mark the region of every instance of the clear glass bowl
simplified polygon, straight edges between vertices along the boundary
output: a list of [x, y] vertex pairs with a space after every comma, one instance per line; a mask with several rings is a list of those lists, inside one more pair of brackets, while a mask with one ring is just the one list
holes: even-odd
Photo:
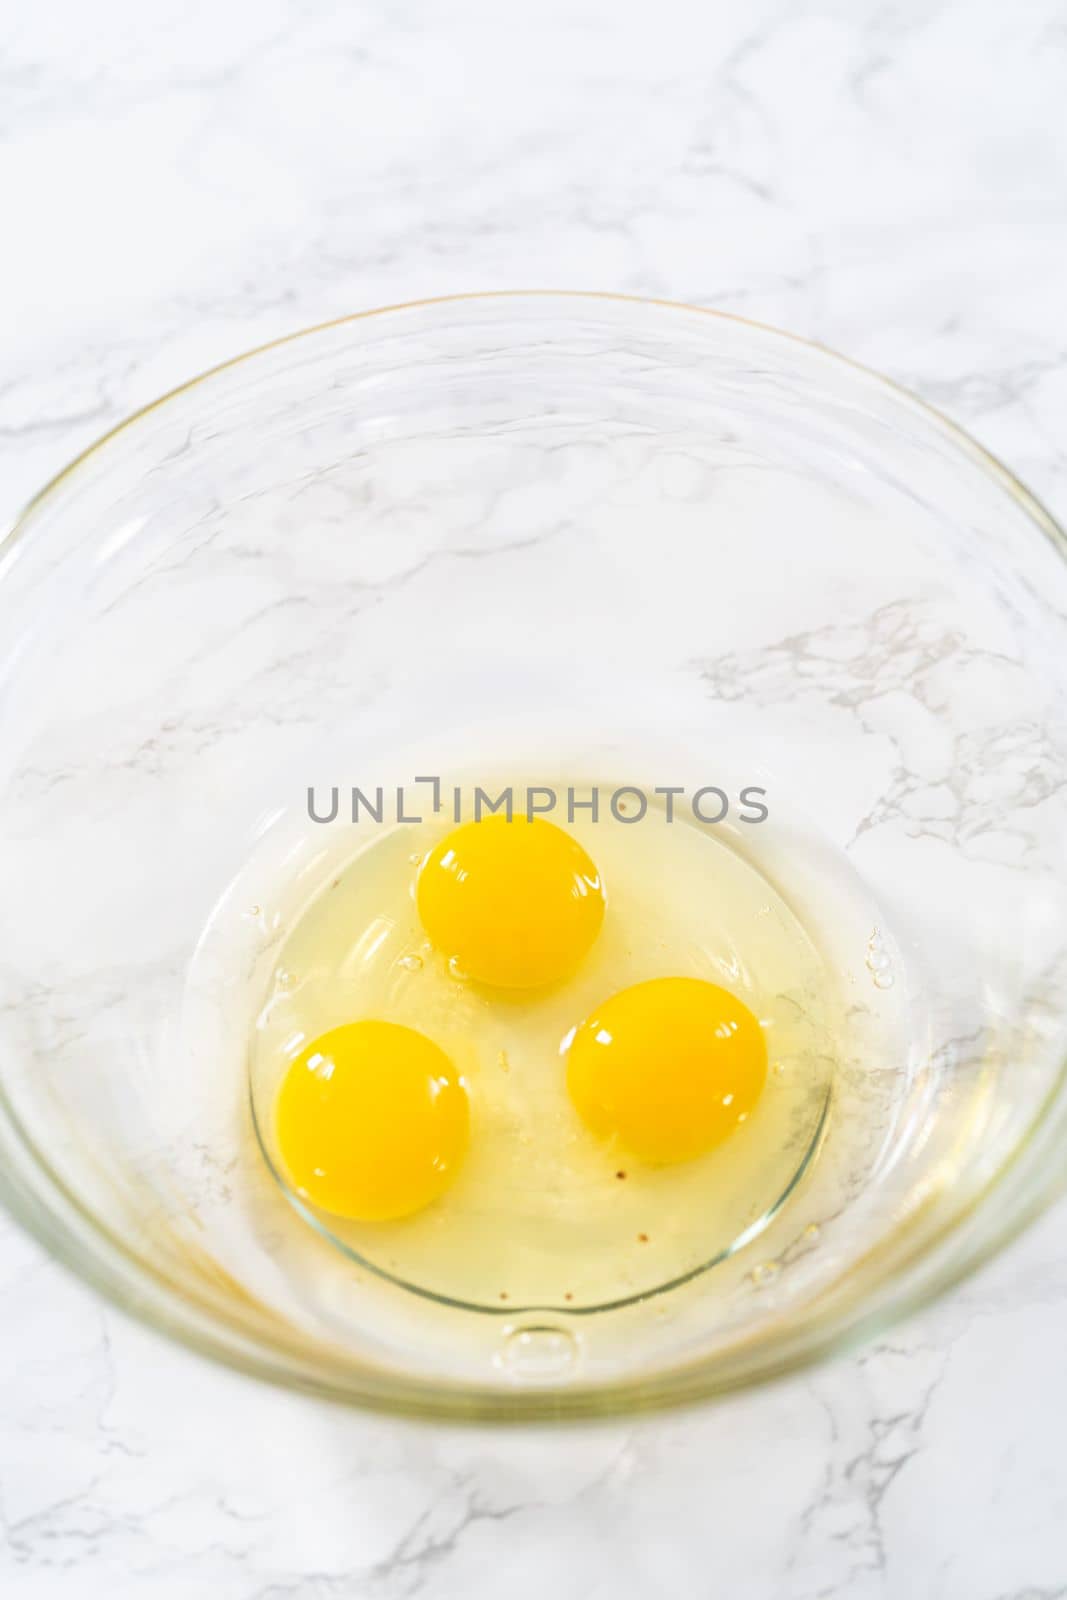
[[[308, 331], [205, 375], [116, 430], [46, 488], [0, 546], [0, 904], [0, 1188], [9, 1207], [56, 1255], [118, 1302], [204, 1351], [278, 1381], [393, 1410], [490, 1417], [571, 1415], [676, 1402], [763, 1378], [880, 1328], [989, 1256], [1064, 1184], [1067, 581], [1062, 533], [1004, 470], [951, 425], [890, 384], [800, 340], [712, 313], [606, 296], [482, 296], [398, 308]], [[778, 889], [818, 930], [851, 1021], [819, 1159], [760, 1235], [686, 1285], [583, 1318], [456, 1309], [397, 1286], [314, 1236], [269, 1176], [249, 1116], [246, 1048], [265, 972], [296, 910], [352, 839], [308, 821], [307, 786], [407, 779], [433, 761], [517, 759], [564, 748], [640, 784], [751, 782], [766, 787], [770, 817], [749, 847]], [[484, 732], [507, 724], [511, 751]]]

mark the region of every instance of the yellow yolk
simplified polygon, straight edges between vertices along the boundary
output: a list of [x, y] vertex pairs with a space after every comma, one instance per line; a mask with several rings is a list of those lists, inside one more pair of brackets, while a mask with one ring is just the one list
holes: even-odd
[[466, 1090], [447, 1055], [434, 1043], [413, 1029], [382, 1021], [359, 1021], [336, 1028], [315, 1039], [290, 1065], [276, 1101], [276, 1133], [282, 1161], [291, 1184], [301, 1196], [323, 1211], [349, 1219], [382, 1220], [407, 1216], [435, 1200], [451, 1182], [466, 1151], [469, 1135], [469, 1108]]
[[507, 818], [501, 815], [463, 824], [448, 834], [430, 853], [418, 876], [417, 909], [428, 936], [462, 973], [482, 983], [502, 988], [525, 989], [544, 986], [574, 971], [593, 943], [603, 921], [605, 897], [595, 865], [579, 844], [565, 831], [542, 819]]
[[749, 1009], [731, 993], [711, 983], [694, 978], [668, 978], [641, 983], [621, 991], [602, 1003], [577, 1030], [568, 1052], [567, 1082], [569, 1094], [583, 1122], [600, 1137], [613, 1135], [638, 1158], [658, 1165], [691, 1159], [717, 1146], [749, 1115], [759, 1099], [767, 1074], [767, 1052], [762, 1028]]

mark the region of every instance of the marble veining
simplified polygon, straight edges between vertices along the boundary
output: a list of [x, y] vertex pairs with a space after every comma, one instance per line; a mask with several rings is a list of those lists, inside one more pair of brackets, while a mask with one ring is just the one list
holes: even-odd
[[[90, 440], [169, 387], [251, 346], [333, 315], [422, 296], [499, 287], [597, 288], [694, 301], [787, 327], [888, 372], [971, 430], [1063, 518], [1067, 515], [1067, 304], [1064, 300], [1067, 24], [1061, 0], [1005, 8], [987, 0], [721, 5], [669, 0], [654, 9], [589, 0], [331, 5], [328, 0], [202, 7], [63, 4], [10, 16], [0, 54], [0, 185], [5, 211], [0, 379], [0, 520]], [[662, 1595], [765, 1600], [1067, 1600], [1067, 1480], [1057, 1428], [1066, 1398], [1067, 1278], [1062, 1208], [935, 1307], [820, 1369], [695, 1412], [551, 1432], [434, 1428], [357, 1415], [273, 1391], [199, 1361], [103, 1305], [4, 1219], [0, 1231], [0, 1589], [15, 1600], [187, 1600], [388, 1600], [508, 1594], [512, 1600], [643, 1600]], [[842, 710], [885, 735], [894, 777], [863, 826], [894, 822], [964, 841], [979, 805], [968, 776], [995, 762], [1037, 799], [1054, 779], [1035, 731], [1015, 726], [955, 754], [925, 747], [918, 722], [885, 720], [885, 673], [966, 667], [953, 637], [894, 639], [891, 619], [858, 616], [829, 635], [794, 638], [793, 658], [845, 657]], [[400, 564], [337, 602], [338, 627], [376, 592], [431, 559], [411, 529]], [[697, 664], [720, 697], [755, 664], [730, 653]], [[149, 767], [196, 746], [195, 720], [180, 750], [132, 750]], [[788, 665], [766, 650], [755, 665], [771, 679]], [[204, 508], [204, 558], [211, 559], [211, 508]]]

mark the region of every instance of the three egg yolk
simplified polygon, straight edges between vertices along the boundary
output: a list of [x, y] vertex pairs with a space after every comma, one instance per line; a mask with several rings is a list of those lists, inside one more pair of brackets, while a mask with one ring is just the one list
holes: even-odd
[[[469, 1142], [468, 1090], [447, 1054], [411, 1027], [368, 1019], [336, 1028], [313, 1041], [289, 1066], [275, 1104], [275, 1130], [283, 1165], [295, 1192], [326, 1213], [356, 1220], [388, 1220], [413, 1214], [440, 1196], [459, 1170]], [[606, 1000], [575, 1030], [567, 1051], [567, 1088], [578, 1115], [594, 1135], [613, 1138], [636, 1157], [654, 1165], [688, 1160], [714, 1148], [750, 1115], [765, 1084], [768, 1060], [762, 1028], [749, 1009], [730, 992], [699, 978], [663, 978], [631, 986]], [[575, 972], [598, 935], [605, 913], [605, 893], [593, 861], [572, 836], [547, 821], [494, 816], [454, 828], [429, 854], [416, 881], [416, 905], [424, 930], [460, 976], [507, 991], [545, 987]]]

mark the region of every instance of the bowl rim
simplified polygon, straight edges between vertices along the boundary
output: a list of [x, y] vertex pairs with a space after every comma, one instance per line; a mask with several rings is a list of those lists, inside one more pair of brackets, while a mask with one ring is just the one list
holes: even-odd
[[[276, 1385], [370, 1410], [431, 1420], [480, 1422], [568, 1421], [660, 1410], [762, 1384], [853, 1348], [928, 1304], [988, 1262], [1067, 1192], [1067, 1171], [1051, 1161], [1044, 1181], [973, 1245], [918, 1278], [912, 1273], [981, 1210], [1032, 1148], [1043, 1113], [1039, 1111], [1003, 1164], [969, 1200], [918, 1246], [891, 1266], [876, 1287], [881, 1292], [841, 1319], [813, 1329], [803, 1321], [777, 1347], [761, 1348], [759, 1333], [707, 1363], [697, 1359], [652, 1375], [558, 1388], [503, 1389], [425, 1379], [367, 1366], [320, 1367], [293, 1341], [266, 1333], [262, 1319], [245, 1325], [206, 1297], [180, 1287], [136, 1252], [80, 1201], [23, 1126], [0, 1078], [0, 1111], [5, 1133], [47, 1191], [51, 1204], [0, 1164], [0, 1205], [53, 1258], [119, 1309], [197, 1354]], [[83, 449], [47, 481], [0, 530], [0, 577], [14, 546], [31, 533], [34, 523], [96, 458], [157, 412], [212, 380], [278, 350], [338, 329], [414, 311], [500, 302], [543, 302], [575, 307], [596, 303], [710, 318], [792, 345], [894, 397], [936, 429], [1012, 499], [1066, 560], [1067, 534], [1044, 505], [996, 456], [935, 407], [892, 379], [816, 340], [747, 317], [681, 301], [604, 291], [546, 288], [458, 293], [400, 302], [332, 318], [280, 335], [209, 367], [135, 410]], [[1059, 1077], [1042, 1108], [1053, 1105], [1067, 1079], [1067, 1051]]]

